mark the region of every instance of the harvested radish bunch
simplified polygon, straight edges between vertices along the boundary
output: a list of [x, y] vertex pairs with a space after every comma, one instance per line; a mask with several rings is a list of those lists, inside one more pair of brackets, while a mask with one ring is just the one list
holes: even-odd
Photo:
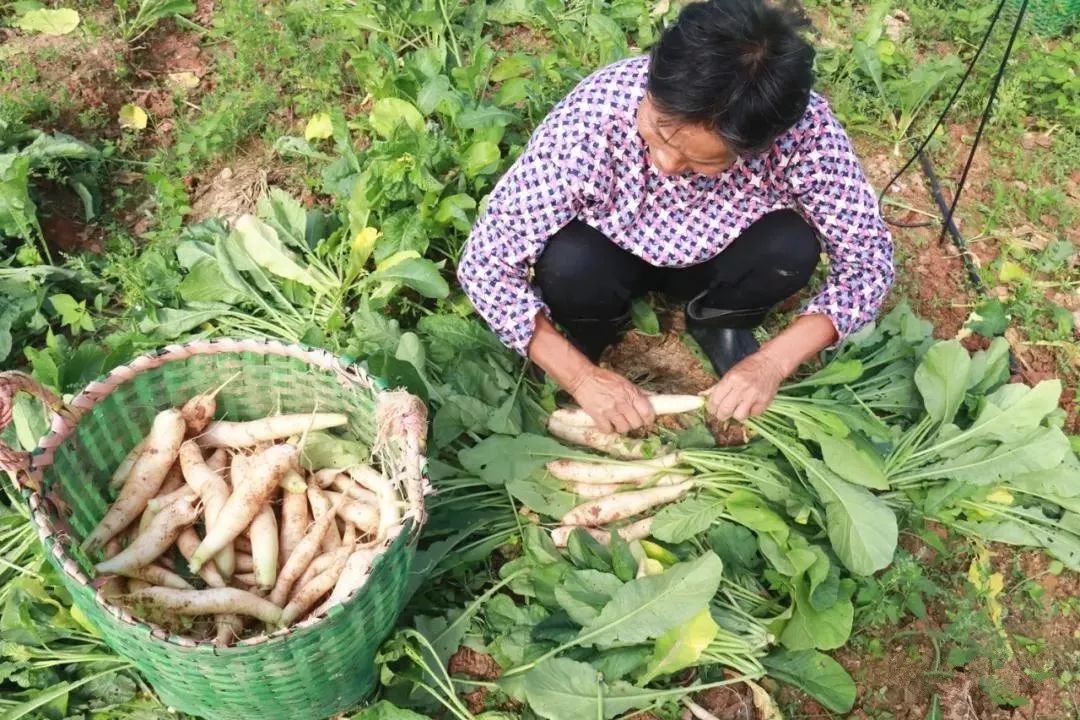
[[[374, 560], [400, 531], [405, 517], [402, 481], [385, 477], [399, 468], [379, 468], [365, 445], [324, 432], [348, 424], [348, 416], [335, 413], [281, 415], [245, 422], [215, 420], [217, 388], [158, 414], [148, 435], [132, 449], [116, 469], [110, 483], [119, 495], [82, 546], [94, 562], [101, 599], [126, 606], [130, 612], [175, 632], [221, 647], [323, 615], [362, 588]], [[332, 440], [338, 461], [347, 449], [350, 466], [330, 466], [313, 447], [304, 453], [305, 440], [316, 432], [322, 444]]]

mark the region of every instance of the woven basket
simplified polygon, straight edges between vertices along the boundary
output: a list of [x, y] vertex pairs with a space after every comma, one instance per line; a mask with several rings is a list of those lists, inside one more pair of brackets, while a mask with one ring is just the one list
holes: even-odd
[[[405, 459], [423, 457], [427, 422], [406, 423], [386, 410], [404, 394], [386, 392], [380, 382], [328, 353], [266, 341], [217, 340], [170, 346], [118, 368], [85, 389], [68, 407], [25, 375], [0, 373], [0, 430], [11, 420], [11, 402], [16, 391], [25, 390], [43, 399], [54, 414], [51, 430], [32, 453], [17, 453], [0, 445], [0, 466], [13, 474], [28, 502], [38, 533], [74, 602], [117, 653], [131, 660], [167, 705], [185, 713], [216, 719], [298, 719], [327, 717], [355, 706], [374, 689], [378, 677], [373, 659], [401, 613], [416, 534], [424, 519], [423, 496], [426, 488], [423, 461]], [[223, 649], [172, 634], [106, 602], [90, 584], [91, 561], [76, 547], [103, 515], [111, 498], [107, 487], [112, 471], [148, 430], [156, 413], [215, 387], [235, 375], [218, 397], [218, 417], [254, 419], [276, 412], [342, 412], [350, 417], [348, 431], [361, 441], [380, 448], [380, 458], [405, 489], [410, 507], [404, 528], [375, 560], [366, 584], [349, 601], [330, 610], [327, 616]]]
[[[1048, 37], [1059, 36], [1067, 30], [1080, 24], [1080, 0], [1029, 0], [1025, 21], [1030, 24], [1038, 34]], [[1023, 0], [1006, 0], [1006, 15], [1014, 18], [1023, 4]]]

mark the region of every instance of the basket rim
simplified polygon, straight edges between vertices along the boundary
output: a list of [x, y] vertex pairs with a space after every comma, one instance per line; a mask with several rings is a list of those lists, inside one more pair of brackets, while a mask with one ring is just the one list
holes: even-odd
[[[249, 353], [290, 357], [335, 374], [343, 388], [358, 387], [379, 394], [390, 391], [385, 382], [369, 373], [365, 366], [322, 349], [265, 338], [256, 339], [214, 338], [171, 344], [143, 354], [114, 368], [90, 383], [67, 404], [71, 416], [54, 413], [50, 427], [31, 452], [27, 474], [34, 482], [23, 485], [22, 492], [29, 506], [31, 519], [39, 538], [68, 579], [92, 593], [95, 602], [115, 620], [146, 632], [146, 640], [220, 656], [283, 641], [316, 628], [325, 621], [339, 614], [360, 598], [364, 585], [342, 603], [318, 618], [310, 618], [288, 627], [241, 641], [227, 648], [219, 648], [210, 641], [200, 641], [172, 633], [160, 626], [135, 616], [104, 598], [67, 549], [66, 533], [56, 528], [46, 508], [53, 502], [46, 496], [43, 481], [44, 470], [53, 464], [56, 450], [74, 433], [83, 416], [114, 391], [144, 372], [195, 356]], [[429, 490], [426, 454], [418, 455], [419, 467], [409, 469], [417, 473], [419, 484], [402, 483], [410, 506], [399, 531], [385, 538], [367, 574], [372, 571], [404, 532], [409, 546], [414, 543], [425, 521], [424, 496]], [[426, 438], [413, 438], [423, 448]], [[420, 492], [413, 492], [410, 487], [420, 487]]]

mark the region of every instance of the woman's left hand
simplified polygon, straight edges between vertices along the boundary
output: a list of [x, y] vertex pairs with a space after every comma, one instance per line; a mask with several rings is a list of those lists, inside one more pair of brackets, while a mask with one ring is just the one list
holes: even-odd
[[764, 413], [775, 397], [786, 376], [779, 364], [765, 352], [759, 350], [738, 363], [727, 372], [716, 385], [705, 392], [709, 412], [720, 421], [734, 419], [741, 422]]

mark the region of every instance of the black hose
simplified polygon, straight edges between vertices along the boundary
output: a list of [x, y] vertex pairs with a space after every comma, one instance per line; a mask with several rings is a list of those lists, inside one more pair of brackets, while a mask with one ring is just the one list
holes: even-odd
[[[992, 113], [997, 94], [1029, 4], [1029, 0], [1022, 1], [1006, 47], [992, 82], [991, 89], [966, 161], [951, 202], [947, 203], [942, 192], [941, 186], [932, 164], [925, 151], [951, 110], [985, 48], [998, 22], [1007, 0], [1000, 0], [975, 54], [949, 100], [930, 131], [906, 163], [889, 181], [878, 195], [879, 205], [887, 192], [914, 162], [918, 161], [930, 185], [930, 191], [938, 207], [942, 211], [940, 244], [947, 234], [951, 237], [962, 259], [970, 281], [978, 295], [986, 299], [987, 292], [977, 267], [964, 239], [954, 221], [955, 211], [957, 207], [984, 132]], [[1016, 355], [1010, 344], [1009, 359], [1010, 371], [1015, 374], [1018, 370]], [[890, 221], [893, 225], [904, 227], [926, 227], [932, 223], [920, 223], [908, 224]]]
[[992, 113], [995, 99], [1016, 39], [1018, 35], [1030, 0], [1023, 0], [998, 69], [994, 77], [988, 100], [972, 143], [970, 151], [945, 219], [939, 239], [939, 243], [943, 242], [963, 190], [978, 147], [987, 124]]
[[[1000, 0], [987, 28], [974, 55], [950, 98], [943, 109], [933, 127], [908, 160], [896, 174], [892, 177], [879, 194], [879, 203], [883, 200], [884, 196], [892, 186], [918, 159], [925, 150], [947, 117], [972, 73], [990, 38], [1002, 12], [1007, 0]], [[1023, 2], [1026, 9], [1027, 0]]]

